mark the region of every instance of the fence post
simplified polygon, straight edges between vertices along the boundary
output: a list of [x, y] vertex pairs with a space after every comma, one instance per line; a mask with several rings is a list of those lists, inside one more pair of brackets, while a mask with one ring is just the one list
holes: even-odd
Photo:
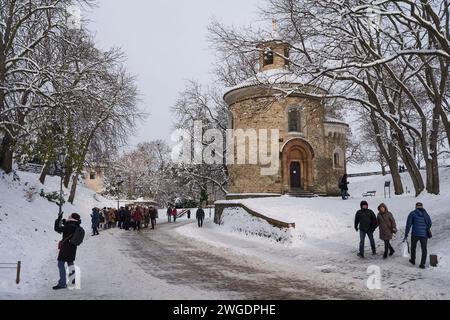
[[16, 282], [16, 284], [19, 284], [20, 283], [20, 279], [21, 265], [21, 261], [18, 261], [17, 266]]

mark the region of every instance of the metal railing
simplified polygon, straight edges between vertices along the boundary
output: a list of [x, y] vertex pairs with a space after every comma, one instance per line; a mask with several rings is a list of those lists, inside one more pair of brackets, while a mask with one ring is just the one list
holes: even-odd
[[21, 265], [21, 261], [16, 262], [18, 263], [0, 263], [0, 269], [16, 269], [16, 284], [19, 284], [20, 282]]

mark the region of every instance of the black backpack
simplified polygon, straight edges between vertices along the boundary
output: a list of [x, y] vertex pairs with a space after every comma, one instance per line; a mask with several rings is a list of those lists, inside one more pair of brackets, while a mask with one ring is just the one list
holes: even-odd
[[72, 245], [77, 246], [81, 245], [84, 239], [85, 235], [85, 231], [81, 226], [77, 226], [69, 242]]

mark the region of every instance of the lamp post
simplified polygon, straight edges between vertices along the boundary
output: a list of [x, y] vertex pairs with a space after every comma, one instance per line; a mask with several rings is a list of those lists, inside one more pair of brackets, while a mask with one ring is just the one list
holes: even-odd
[[58, 156], [58, 160], [60, 168], [60, 188], [59, 207], [59, 216], [60, 218], [63, 214], [62, 210], [63, 202], [63, 184], [64, 172], [64, 168], [65, 160], [66, 156], [64, 152], [61, 152]]
[[120, 185], [123, 184], [124, 181], [120, 181], [121, 177], [121, 175], [117, 175], [116, 177], [117, 185], [116, 189], [117, 193], [117, 209], [119, 212], [120, 208]]

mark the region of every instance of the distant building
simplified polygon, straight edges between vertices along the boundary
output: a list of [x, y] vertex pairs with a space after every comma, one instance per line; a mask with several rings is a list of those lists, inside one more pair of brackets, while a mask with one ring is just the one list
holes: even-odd
[[[229, 164], [230, 185], [229, 190], [232, 195], [247, 195], [267, 193], [276, 194], [303, 193], [303, 192], [326, 195], [339, 195], [338, 178], [346, 172], [346, 138], [349, 125], [337, 119], [330, 118], [321, 99], [308, 97], [304, 94], [318, 89], [302, 84], [303, 80], [290, 71], [288, 58], [290, 45], [280, 40], [272, 40], [260, 43], [260, 71], [258, 75], [231, 89], [223, 96], [231, 112], [230, 127], [235, 130], [240, 129], [245, 130], [280, 129], [280, 147], [279, 151], [280, 167], [276, 174], [269, 176], [261, 176], [261, 165], [245, 164]], [[301, 88], [301, 90], [289, 90], [294, 88]], [[325, 90], [319, 89], [325, 94]]]
[[82, 178], [85, 185], [88, 188], [95, 192], [100, 193], [105, 189], [104, 183], [105, 171], [106, 167], [104, 166], [98, 165], [96, 166], [87, 166], [85, 167], [83, 172], [82, 173]]

